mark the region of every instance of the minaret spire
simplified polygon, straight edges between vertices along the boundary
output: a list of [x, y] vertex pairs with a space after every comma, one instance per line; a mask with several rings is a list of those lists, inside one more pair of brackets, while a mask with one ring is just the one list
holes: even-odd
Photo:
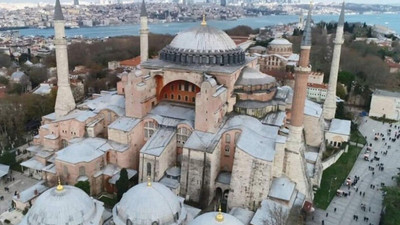
[[287, 163], [283, 166], [285, 166], [286, 175], [292, 180], [297, 183], [298, 190], [302, 193], [306, 195], [307, 198], [311, 198], [312, 194], [310, 183], [307, 177], [305, 168], [304, 149], [305, 144], [303, 141], [303, 130], [304, 110], [306, 97], [308, 78], [311, 71], [311, 66], [309, 65], [309, 61], [311, 46], [311, 22], [312, 2], [311, 2], [301, 44], [301, 48], [299, 64], [295, 68], [295, 82], [292, 102], [290, 123], [289, 130], [289, 135], [286, 146], [286, 153]]
[[141, 63], [142, 63], [148, 60], [148, 32], [149, 34], [148, 25], [148, 15], [146, 10], [145, 1], [143, 0], [142, 2], [140, 16], [140, 25], [141, 23], [140, 32], [140, 51]]
[[341, 48], [344, 41], [343, 37], [344, 29], [344, 15], [345, 3], [343, 2], [341, 13], [339, 17], [338, 26], [337, 25], [336, 36], [334, 42], [334, 47], [331, 66], [327, 96], [324, 103], [323, 112], [324, 119], [328, 120], [332, 120], [335, 116], [336, 108], [336, 92], [338, 75], [340, 62]]
[[75, 108], [75, 103], [69, 81], [69, 70], [67, 48], [67, 42], [65, 38], [65, 26], [64, 17], [62, 13], [61, 5], [59, 0], [56, 0], [54, 15], [54, 28], [55, 32], [54, 41], [56, 52], [57, 76], [57, 85], [58, 87], [57, 92], [57, 96], [55, 106], [55, 110], [56, 118], [62, 117], [66, 115]]

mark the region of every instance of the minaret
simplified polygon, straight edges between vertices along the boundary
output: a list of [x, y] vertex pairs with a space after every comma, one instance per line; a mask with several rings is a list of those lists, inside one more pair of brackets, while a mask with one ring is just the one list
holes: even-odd
[[[304, 114], [304, 109], [306, 97], [308, 78], [311, 71], [311, 68], [309, 64], [309, 60], [311, 47], [311, 12], [312, 6], [311, 4], [309, 9], [305, 28], [303, 34], [301, 45], [301, 50], [300, 54], [299, 65], [295, 69], [295, 81], [291, 112], [290, 127], [289, 140], [296, 143], [296, 146], [300, 146], [303, 126]], [[298, 147], [293, 146], [292, 150], [298, 150]]]
[[312, 2], [309, 10], [301, 44], [301, 48], [299, 64], [295, 69], [295, 81], [294, 92], [292, 101], [291, 116], [289, 130], [289, 136], [286, 145], [284, 168], [284, 172], [292, 181], [296, 182], [297, 189], [302, 193], [305, 194], [307, 199], [312, 199], [312, 191], [309, 180], [306, 173], [305, 155], [304, 157], [305, 144], [302, 140], [303, 132], [304, 106], [305, 108], [306, 93], [308, 78], [311, 71], [311, 68], [309, 64], [309, 59], [311, 47], [311, 18]]
[[67, 42], [65, 38], [65, 30], [64, 26], [65, 24], [64, 19], [61, 8], [60, 1], [56, 0], [55, 10], [54, 15], [54, 26], [55, 34], [54, 41], [56, 52], [56, 57], [58, 86], [57, 95], [55, 106], [56, 119], [64, 116], [74, 109], [75, 109], [75, 103], [69, 81], [69, 70], [67, 50]]
[[145, 1], [143, 0], [141, 7], [140, 18], [140, 22], [141, 26], [140, 29], [140, 53], [141, 63], [142, 63], [148, 60], [148, 32], [149, 34], [148, 25], [148, 21], [147, 23], [148, 18], [147, 17], [148, 15], [146, 10]]
[[327, 95], [324, 103], [323, 110], [323, 115], [325, 120], [331, 120], [335, 117], [336, 107], [336, 93], [337, 83], [339, 68], [341, 51], [341, 47], [344, 42], [343, 36], [344, 30], [344, 11], [345, 3], [343, 3], [336, 32], [336, 37], [334, 41], [334, 47], [331, 67], [330, 74], [328, 89]]

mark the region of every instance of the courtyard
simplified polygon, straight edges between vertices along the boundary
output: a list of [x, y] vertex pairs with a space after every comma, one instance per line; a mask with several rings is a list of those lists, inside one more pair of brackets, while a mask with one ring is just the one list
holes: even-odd
[[[357, 175], [359, 178], [358, 184], [349, 188], [341, 184], [339, 189], [350, 194], [346, 197], [342, 196], [336, 196], [336, 188], [333, 184], [333, 181], [329, 181], [331, 189], [330, 195], [324, 200], [328, 202], [330, 197], [334, 196], [332, 200], [326, 209], [318, 209], [311, 215], [307, 219], [307, 224], [314, 225], [336, 225], [340, 224], [353, 225], [359, 224], [378, 225], [382, 208], [383, 194], [381, 190], [382, 185], [391, 186], [395, 185], [395, 181], [391, 178], [398, 174], [398, 160], [400, 157], [400, 140], [393, 142], [388, 140], [387, 131], [389, 128], [389, 124], [373, 120], [369, 118], [364, 118], [359, 127], [360, 132], [363, 136], [367, 136], [367, 142], [372, 144], [372, 149], [377, 152], [377, 156], [379, 160], [370, 160], [366, 161], [363, 154], [368, 146], [365, 146], [357, 157], [356, 162], [348, 175], [352, 180]], [[375, 133], [384, 133], [386, 141], [378, 140], [374, 141]], [[384, 169], [380, 170], [378, 164], [383, 164]], [[397, 129], [392, 128], [392, 138], [394, 133]], [[383, 152], [388, 150], [386, 155]], [[388, 149], [388, 145], [392, 146]]]

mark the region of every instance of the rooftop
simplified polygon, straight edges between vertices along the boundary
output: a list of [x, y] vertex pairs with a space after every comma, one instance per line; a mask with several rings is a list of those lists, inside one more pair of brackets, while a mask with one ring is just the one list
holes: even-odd
[[382, 96], [391, 97], [400, 98], [400, 92], [395, 92], [384, 90], [376, 89], [373, 94], [374, 95]]
[[109, 129], [122, 130], [120, 131], [128, 132], [132, 130], [140, 121], [140, 119], [133, 118], [129, 117], [123, 117], [125, 116], [121, 117], [120, 117], [108, 126]]
[[280, 177], [278, 178], [274, 178], [271, 185], [269, 195], [270, 197], [286, 201], [289, 201], [295, 190], [295, 188], [296, 184], [285, 177]]
[[329, 130], [329, 132], [339, 134], [346, 135], [350, 135], [351, 126], [351, 122], [350, 120], [332, 119]]
[[176, 133], [174, 129], [161, 127], [162, 128], [157, 129], [157, 130], [146, 143], [142, 148], [140, 151], [141, 153], [156, 156], [160, 156], [164, 150]]

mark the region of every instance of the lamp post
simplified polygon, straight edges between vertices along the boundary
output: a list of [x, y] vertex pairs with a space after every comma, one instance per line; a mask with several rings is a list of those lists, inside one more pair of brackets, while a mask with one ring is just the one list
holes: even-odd
[[331, 178], [330, 183], [330, 184], [328, 192], [328, 196], [327, 203], [329, 203], [330, 199], [330, 195], [332, 183], [332, 181], [337, 179], [337, 177], [333, 177], [335, 178]]

